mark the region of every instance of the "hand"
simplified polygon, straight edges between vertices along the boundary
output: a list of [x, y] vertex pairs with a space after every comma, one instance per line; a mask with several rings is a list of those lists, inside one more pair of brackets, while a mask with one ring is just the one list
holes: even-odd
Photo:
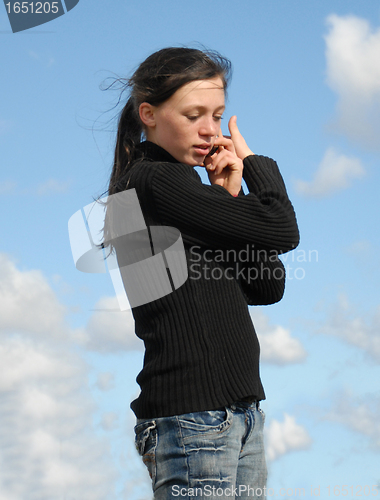
[[204, 165], [208, 173], [209, 181], [213, 184], [221, 185], [230, 192], [233, 196], [237, 196], [241, 189], [241, 185], [243, 169], [243, 164], [242, 160], [247, 156], [254, 153], [248, 147], [244, 139], [240, 133], [236, 124], [236, 115], [230, 119], [228, 126], [232, 137], [223, 136], [221, 129], [218, 137], [215, 141], [214, 146], [219, 146], [217, 151], [210, 157], [205, 157]]

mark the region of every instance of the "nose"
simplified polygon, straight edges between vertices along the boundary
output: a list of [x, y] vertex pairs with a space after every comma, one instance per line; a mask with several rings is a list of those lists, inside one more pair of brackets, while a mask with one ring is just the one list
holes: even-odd
[[200, 124], [199, 133], [200, 137], [201, 136], [209, 139], [216, 136], [219, 130], [220, 124], [216, 122], [213, 116], [204, 116]]

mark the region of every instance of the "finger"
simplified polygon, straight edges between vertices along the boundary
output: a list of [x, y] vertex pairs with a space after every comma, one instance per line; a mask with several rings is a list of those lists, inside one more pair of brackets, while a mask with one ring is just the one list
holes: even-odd
[[203, 163], [203, 166], [207, 168], [208, 166], [212, 164], [212, 158], [208, 156], [206, 156]]
[[[217, 135], [214, 143], [214, 147], [218, 146], [222, 146], [221, 140], [222, 141], [224, 137], [221, 127], [219, 130], [218, 135]], [[219, 151], [220, 151], [222, 149], [221, 147]], [[214, 151], [217, 152], [219, 152], [218, 151]]]
[[231, 134], [231, 138], [233, 139], [237, 134], [241, 135], [237, 125], [237, 117], [238, 116], [234, 115], [230, 118], [228, 125], [229, 130]]
[[216, 153], [211, 156], [206, 157], [204, 161], [204, 165], [207, 171], [215, 171], [216, 167], [218, 163], [218, 159], [217, 158], [218, 154]]
[[237, 119], [236, 114], [230, 118], [228, 125], [231, 134], [231, 138], [235, 147], [235, 151], [239, 158], [243, 159], [248, 156], [253, 154], [253, 153], [248, 146], [237, 125]]
[[232, 152], [235, 152], [235, 149], [234, 144], [232, 138], [226, 137], [227, 136], [223, 136], [217, 138], [214, 143], [214, 146], [221, 146], [226, 149]]
[[238, 166], [237, 157], [226, 149], [224, 149], [219, 153], [213, 161], [213, 167], [212, 169], [216, 175], [220, 174], [226, 167], [230, 170], [236, 170]]

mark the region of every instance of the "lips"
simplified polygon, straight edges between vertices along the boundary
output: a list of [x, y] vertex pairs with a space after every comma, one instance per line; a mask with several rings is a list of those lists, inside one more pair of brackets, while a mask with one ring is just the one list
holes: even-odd
[[206, 143], [202, 143], [204, 144], [194, 145], [194, 147], [195, 151], [199, 154], [205, 156], [208, 154], [211, 149], [211, 144]]

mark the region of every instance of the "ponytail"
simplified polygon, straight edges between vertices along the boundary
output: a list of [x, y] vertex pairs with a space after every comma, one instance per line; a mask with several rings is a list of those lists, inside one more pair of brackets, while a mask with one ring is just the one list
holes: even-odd
[[138, 111], [136, 107], [134, 98], [131, 96], [129, 99], [122, 112], [119, 119], [116, 143], [113, 167], [110, 179], [108, 193], [111, 195], [118, 191], [118, 182], [129, 170], [134, 159], [135, 149], [136, 145], [140, 143], [141, 139], [141, 135], [143, 131], [141, 122], [138, 115]]

